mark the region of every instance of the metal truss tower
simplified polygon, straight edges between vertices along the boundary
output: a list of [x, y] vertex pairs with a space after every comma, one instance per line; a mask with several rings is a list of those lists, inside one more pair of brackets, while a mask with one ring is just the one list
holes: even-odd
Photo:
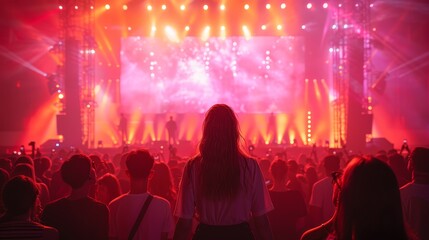
[[[370, 12], [370, 0], [338, 0], [334, 7], [332, 31], [332, 46], [331, 50], [333, 73], [333, 95], [334, 100], [332, 104], [333, 114], [332, 119], [332, 132], [334, 143], [333, 147], [341, 148], [348, 142], [348, 136], [351, 126], [350, 112], [356, 111], [363, 115], [372, 113], [371, 98], [371, 94], [369, 88], [372, 84], [371, 61]], [[356, 107], [353, 102], [357, 103], [359, 109], [351, 109]]]
[[[94, 92], [95, 82], [95, 54], [97, 45], [95, 39], [95, 0], [59, 0], [60, 21], [59, 28], [60, 61], [63, 62], [59, 70], [59, 74], [60, 81], [64, 83], [64, 87], [66, 103], [62, 113], [67, 120], [64, 127], [67, 128], [79, 121], [80, 129], [73, 129], [79, 133], [80, 144], [89, 148], [94, 147], [95, 137], [95, 109], [96, 105]], [[73, 115], [78, 117], [74, 118], [70, 117], [72, 108], [79, 107], [79, 112]], [[68, 133], [73, 136], [73, 131]], [[73, 100], [76, 102], [67, 104]], [[64, 136], [66, 142], [67, 136]]]

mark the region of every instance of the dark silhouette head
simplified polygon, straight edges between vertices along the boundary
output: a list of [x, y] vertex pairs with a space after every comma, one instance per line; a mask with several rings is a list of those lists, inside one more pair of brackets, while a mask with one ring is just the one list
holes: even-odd
[[272, 176], [274, 181], [279, 182], [285, 181], [287, 177], [288, 168], [287, 164], [284, 160], [278, 159], [280, 160], [275, 160], [271, 163], [270, 168], [270, 172]]
[[42, 176], [45, 172], [51, 168], [52, 164], [52, 162], [50, 158], [43, 156], [45, 157], [42, 157], [34, 159], [34, 166], [36, 174], [36, 176]]
[[0, 168], [6, 170], [9, 174], [12, 170], [12, 161], [10, 159], [6, 158], [0, 158]]
[[64, 162], [61, 168], [61, 175], [65, 183], [69, 184], [73, 189], [77, 189], [83, 186], [87, 181], [91, 179], [91, 161], [89, 157], [83, 154], [78, 154], [71, 156], [69, 160]]
[[411, 162], [411, 169], [414, 173], [418, 173], [429, 174], [429, 148], [420, 147], [416, 147], [411, 154], [410, 158]]
[[334, 172], [338, 171], [340, 167], [340, 160], [338, 156], [334, 155], [329, 155], [325, 157], [324, 156], [323, 162], [323, 166], [325, 170], [326, 175], [329, 176], [330, 176], [331, 173]]
[[150, 154], [148, 150], [143, 149], [130, 152], [127, 157], [126, 162], [127, 170], [131, 180], [136, 179], [146, 179], [148, 178], [154, 164], [154, 159], [152, 155]]
[[21, 175], [26, 176], [34, 180], [35, 182], [36, 178], [34, 168], [31, 164], [25, 163], [20, 163], [16, 165], [12, 171], [11, 176], [16, 176]]
[[24, 155], [20, 155], [22, 156], [18, 157], [14, 163], [14, 165], [16, 165], [22, 163], [26, 163], [31, 165], [34, 166], [34, 164], [33, 160], [30, 156]]
[[173, 178], [169, 167], [166, 163], [158, 162], [160, 163], [156, 163], [153, 167], [153, 174], [151, 177], [149, 184], [149, 192], [156, 195], [166, 198], [170, 195], [175, 195], [175, 192]]
[[33, 180], [25, 176], [17, 176], [10, 179], [5, 185], [3, 189], [2, 199], [6, 210], [7, 215], [13, 216], [17, 216], [28, 213], [30, 209], [34, 207], [38, 192], [37, 188]]
[[106, 205], [110, 203], [109, 202], [117, 197], [121, 194], [121, 190], [118, 178], [114, 175], [110, 173], [107, 173], [101, 177], [97, 180], [97, 193], [96, 195], [98, 200], [106, 204]]

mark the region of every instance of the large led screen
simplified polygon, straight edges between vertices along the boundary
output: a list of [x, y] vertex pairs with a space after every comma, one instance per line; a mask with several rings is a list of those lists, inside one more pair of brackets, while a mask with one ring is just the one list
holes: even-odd
[[196, 37], [187, 37], [180, 41], [171, 41], [167, 39], [144, 37], [128, 37], [122, 39], [121, 54], [121, 105], [127, 112], [138, 111], [145, 113], [199, 113], [204, 112], [215, 103], [225, 103], [231, 106], [236, 112], [252, 113], [291, 112], [302, 100], [302, 91], [304, 72], [304, 39], [300, 37], [289, 37], [259, 36], [248, 38], [242, 37], [210, 38], [204, 41]]

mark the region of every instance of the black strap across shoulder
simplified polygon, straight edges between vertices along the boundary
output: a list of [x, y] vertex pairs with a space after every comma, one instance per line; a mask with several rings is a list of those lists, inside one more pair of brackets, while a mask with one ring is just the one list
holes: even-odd
[[145, 201], [144, 205], [143, 205], [139, 214], [137, 218], [129, 235], [128, 240], [132, 240], [143, 218], [147, 210], [149, 205], [153, 198], [153, 196], [149, 194]]

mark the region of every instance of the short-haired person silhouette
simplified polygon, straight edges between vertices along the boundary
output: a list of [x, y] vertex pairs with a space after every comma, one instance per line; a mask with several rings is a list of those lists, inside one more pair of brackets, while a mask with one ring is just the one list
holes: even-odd
[[174, 236], [174, 240], [190, 238], [191, 233], [193, 216], [197, 216], [200, 223], [192, 239], [254, 239], [248, 223], [253, 217], [255, 221], [256, 233], [260, 239], [273, 239], [267, 214], [273, 207], [263, 176], [256, 160], [252, 159], [246, 155], [240, 146], [240, 134], [238, 121], [232, 109], [224, 104], [216, 104], [210, 108], [206, 114], [203, 126], [203, 134], [199, 146], [199, 152], [197, 156], [187, 162], [183, 174], [175, 211], [175, 215], [179, 218]]
[[140, 222], [136, 221], [141, 210], [148, 198], [152, 197], [147, 191], [148, 181], [154, 162], [153, 156], [146, 150], [137, 150], [129, 153], [126, 160], [127, 172], [130, 179], [130, 189], [129, 193], [124, 194], [113, 200], [109, 204], [110, 213], [109, 222], [110, 226], [109, 239], [129, 239], [134, 225], [137, 226], [133, 239], [158, 240], [167, 239], [169, 234], [173, 232], [174, 227], [174, 223], [169, 202], [165, 199], [155, 196], [151, 200], [145, 213]]
[[298, 228], [297, 224], [300, 218], [304, 217], [307, 213], [307, 210], [304, 198], [301, 192], [297, 190], [287, 188], [286, 183], [287, 179], [288, 165], [284, 160], [279, 159], [273, 161], [270, 166], [270, 171], [273, 180], [273, 184], [269, 191], [275, 209], [268, 214], [274, 238], [274, 239], [281, 240], [298, 239]]
[[429, 148], [417, 147], [411, 152], [409, 166], [412, 173], [412, 181], [404, 186], [400, 190], [403, 210], [405, 222], [408, 224], [415, 233], [419, 239], [429, 239], [429, 229], [428, 225], [429, 211]]
[[34, 167], [32, 164], [26, 163], [20, 163], [15, 165], [11, 173], [11, 177], [21, 175], [29, 177], [33, 180], [39, 191], [38, 200], [39, 198], [38, 203], [42, 208], [46, 206], [50, 200], [50, 195], [48, 187], [44, 183], [36, 181], [36, 177]]
[[0, 218], [0, 239], [38, 239], [42, 240], [58, 239], [58, 231], [55, 229], [32, 221], [32, 217], [38, 193], [38, 190], [33, 180], [27, 176], [18, 175], [18, 176], [11, 178], [5, 185], [3, 189], [2, 200], [6, 209], [6, 213]]
[[315, 183], [314, 183], [309, 203], [309, 214], [311, 218], [312, 225], [318, 225], [330, 219], [334, 213], [335, 209], [334, 203], [332, 201], [333, 189], [333, 184], [332, 173], [339, 171], [340, 167], [340, 158], [336, 155], [328, 155], [323, 158], [322, 162], [324, 177]]
[[91, 161], [88, 156], [81, 154], [72, 155], [69, 160], [65, 161], [61, 167], [61, 175], [65, 183], [71, 186], [72, 190], [70, 195], [48, 204], [43, 211], [41, 219], [44, 224], [57, 228], [60, 234], [60, 239], [108, 239], [108, 209], [106, 205], [93, 199], [89, 195], [90, 191], [94, 186], [96, 182], [95, 175], [95, 171], [92, 166]]

